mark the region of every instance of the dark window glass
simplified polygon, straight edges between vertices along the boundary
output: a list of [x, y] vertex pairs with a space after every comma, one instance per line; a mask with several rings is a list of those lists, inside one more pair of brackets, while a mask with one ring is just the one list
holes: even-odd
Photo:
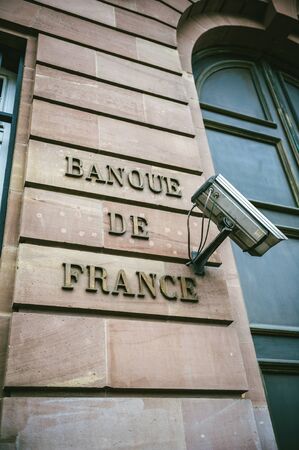
[[298, 417], [299, 405], [299, 280], [298, 274], [299, 260], [299, 208], [297, 149], [299, 138], [297, 129], [299, 106], [299, 82], [292, 77], [274, 70], [265, 62], [244, 61], [243, 66], [248, 66], [247, 71], [240, 68], [241, 58], [219, 52], [202, 57], [198, 53], [194, 59], [194, 72], [210, 147], [216, 172], [220, 172], [248, 198], [255, 201], [256, 206], [288, 235], [289, 239], [277, 245], [259, 259], [242, 252], [234, 243], [233, 247], [249, 318], [253, 329], [256, 352], [263, 372], [269, 407], [280, 450], [298, 449], [299, 437]]
[[289, 206], [295, 206], [296, 204], [286, 175], [282, 166], [278, 151], [276, 145], [263, 142], [213, 130], [207, 130], [209, 143], [213, 158], [216, 171], [221, 173], [248, 198], [269, 203], [283, 204]]
[[298, 450], [298, 422], [299, 400], [299, 374], [287, 374], [265, 373], [264, 378], [266, 386], [267, 395], [270, 408], [272, 421], [276, 432], [276, 436], [280, 450]]
[[[213, 73], [205, 80], [200, 101], [237, 112], [248, 115], [264, 119], [265, 115], [263, 109], [259, 100], [252, 75], [249, 69], [245, 68], [225, 68]], [[246, 95], [246, 102], [241, 101]], [[233, 83], [234, 89], [231, 89], [231, 84]]]
[[277, 245], [260, 258], [253, 257], [243, 252], [234, 244], [233, 246], [240, 276], [241, 283], [249, 317], [252, 323], [273, 324], [278, 325], [295, 326], [299, 327], [299, 303], [298, 299], [299, 287], [298, 269], [299, 265], [299, 240], [295, 239], [289, 239], [281, 245]]

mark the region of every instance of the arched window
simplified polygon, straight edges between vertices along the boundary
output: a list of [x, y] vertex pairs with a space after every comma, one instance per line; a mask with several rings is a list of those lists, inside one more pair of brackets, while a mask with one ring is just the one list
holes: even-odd
[[299, 139], [298, 135], [299, 99], [299, 83], [295, 78], [272, 67], [265, 61], [258, 61], [220, 50], [213, 52], [201, 52], [194, 55], [193, 65], [198, 94], [216, 173], [221, 173], [248, 198], [290, 238], [271, 250], [261, 258], [250, 257], [233, 244], [234, 252], [257, 355], [263, 375], [274, 428], [280, 448], [290, 450], [298, 447], [299, 375], [299, 218], [298, 164]]

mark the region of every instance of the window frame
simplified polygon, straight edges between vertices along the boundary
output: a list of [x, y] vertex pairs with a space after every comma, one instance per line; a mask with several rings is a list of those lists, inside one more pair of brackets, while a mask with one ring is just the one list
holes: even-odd
[[[272, 121], [271, 113], [266, 114], [266, 120], [259, 119], [237, 112], [199, 101], [200, 107], [203, 113], [203, 121], [206, 129], [218, 131], [274, 144], [277, 148], [281, 163], [288, 180], [296, 203], [296, 207], [250, 199], [255, 206], [259, 208], [299, 217], [299, 191], [288, 157], [281, 140], [260, 132], [247, 130], [205, 117], [204, 113], [211, 112], [259, 125], [268, 127], [269, 130], [277, 128], [277, 124]], [[265, 99], [260, 95], [261, 89], [256, 82], [257, 76], [253, 66], [260, 61], [260, 55], [246, 49], [217, 47], [196, 52], [193, 56], [193, 71], [196, 87], [198, 94], [206, 78], [211, 74], [223, 68], [234, 67], [245, 67], [251, 70], [253, 74], [258, 96], [263, 105]], [[266, 59], [259, 67], [263, 75], [274, 106], [276, 107], [277, 114], [288, 141], [290, 152], [293, 156], [295, 161], [299, 164], [299, 155], [297, 147], [297, 140], [294, 136], [294, 129], [288, 118], [288, 112], [282, 95], [284, 91], [281, 80], [282, 76], [289, 78], [298, 85], [298, 81], [294, 72], [287, 73], [285, 67], [282, 71], [276, 64], [270, 65]], [[250, 322], [250, 329], [252, 336], [264, 335], [281, 336], [290, 336], [299, 339], [299, 327], [293, 327]], [[267, 373], [272, 372], [299, 373], [299, 361], [257, 357], [261, 371]], [[299, 240], [299, 228], [275, 222], [276, 226], [290, 238]], [[203, 71], [198, 71], [198, 62], [208, 57], [219, 56], [223, 55], [224, 59], [220, 62], [211, 62]]]
[[[10, 123], [11, 127], [9, 135], [9, 140], [3, 184], [2, 195], [0, 199], [0, 256], [1, 256], [3, 244], [5, 224], [8, 200], [9, 189], [13, 158], [16, 134], [18, 119], [18, 115], [20, 104], [21, 91], [24, 67], [24, 56], [23, 52], [10, 46], [5, 42], [5, 46], [10, 48], [18, 58], [18, 66], [16, 82], [16, 86], [12, 113], [5, 112], [1, 110], [0, 113], [0, 122]], [[1, 49], [1, 44], [4, 44], [2, 38], [0, 41], [0, 51]]]

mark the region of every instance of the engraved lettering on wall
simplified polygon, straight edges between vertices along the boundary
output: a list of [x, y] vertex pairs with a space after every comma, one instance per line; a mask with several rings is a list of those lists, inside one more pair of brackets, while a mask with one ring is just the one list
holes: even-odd
[[77, 157], [66, 156], [66, 167], [65, 176], [76, 178], [84, 178], [86, 182], [119, 186], [119, 188], [129, 187], [130, 189], [141, 190], [147, 189], [154, 194], [180, 198], [182, 197], [182, 192], [179, 180], [176, 178], [170, 177], [157, 173], [145, 172], [137, 168], [128, 170], [122, 167], [115, 167], [108, 165], [102, 167], [95, 162], [93, 163], [88, 163]]
[[126, 219], [122, 214], [113, 212], [108, 212], [109, 220], [109, 234], [118, 236], [123, 235], [129, 230], [131, 237], [134, 238], [149, 240], [149, 233], [147, 229], [148, 223], [147, 219], [144, 217], [133, 215], [131, 215]]
[[166, 300], [171, 301], [179, 300], [183, 302], [198, 302], [198, 295], [196, 289], [196, 279], [192, 277], [180, 276], [175, 276], [166, 274], [159, 277], [154, 273], [146, 273], [142, 271], [135, 271], [133, 277], [129, 275], [124, 269], [120, 269], [116, 275], [112, 276], [107, 269], [101, 266], [66, 263], [63, 263], [63, 282], [62, 289], [69, 290], [74, 290], [76, 284], [79, 280], [79, 277], [83, 276], [86, 284], [85, 291], [92, 293], [110, 294], [114, 296], [120, 294], [128, 297], [132, 297], [156, 299], [158, 290]]

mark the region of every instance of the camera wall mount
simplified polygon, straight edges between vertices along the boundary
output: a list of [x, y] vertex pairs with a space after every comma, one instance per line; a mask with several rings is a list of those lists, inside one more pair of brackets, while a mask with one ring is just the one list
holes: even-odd
[[208, 179], [194, 194], [191, 199], [193, 206], [192, 210], [196, 205], [203, 213], [203, 221], [205, 216], [214, 222], [217, 226], [220, 232], [212, 242], [204, 249], [199, 248], [198, 252], [192, 252], [190, 261], [186, 264], [192, 266], [195, 273], [199, 275], [204, 275], [204, 267], [210, 257], [223, 241], [229, 236], [243, 251], [248, 253], [253, 256], [261, 256], [280, 241], [288, 238], [232, 185], [220, 173]]

